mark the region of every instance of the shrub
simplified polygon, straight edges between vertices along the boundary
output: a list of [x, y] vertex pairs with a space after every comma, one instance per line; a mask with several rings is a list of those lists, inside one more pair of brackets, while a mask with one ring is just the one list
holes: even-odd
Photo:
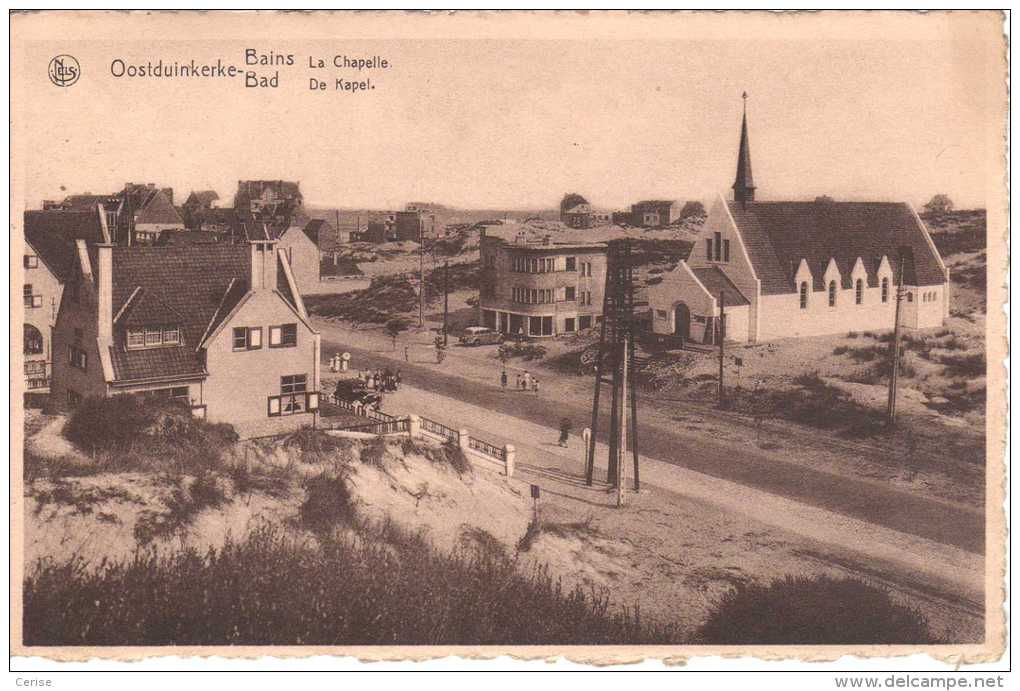
[[442, 465], [446, 465], [450, 467], [460, 475], [473, 473], [473, 468], [470, 462], [461, 448], [458, 441], [453, 439], [447, 439], [447, 441], [438, 447], [429, 447], [428, 452], [428, 457], [431, 462]]
[[923, 644], [936, 642], [924, 617], [916, 611], [893, 602], [887, 591], [856, 580], [819, 577], [789, 577], [766, 586], [743, 585], [727, 592], [698, 631], [697, 638], [703, 644], [780, 644], [842, 645], [853, 644]]
[[985, 376], [986, 372], [986, 359], [984, 353], [972, 353], [968, 354], [954, 354], [942, 355], [938, 360], [945, 366], [944, 373], [948, 376], [971, 377]]
[[380, 436], [376, 436], [362, 446], [360, 454], [361, 462], [372, 467], [379, 469], [385, 469], [385, 459], [388, 445], [385, 437]]
[[134, 537], [139, 544], [146, 545], [156, 538], [181, 532], [201, 510], [218, 506], [227, 498], [215, 474], [208, 471], [196, 477], [181, 476], [165, 479], [174, 485], [166, 504], [166, 511], [145, 510], [140, 513], [134, 529]]
[[307, 479], [304, 484], [305, 498], [299, 508], [299, 515], [302, 525], [315, 532], [325, 533], [340, 525], [354, 526], [357, 518], [354, 500], [350, 492], [345, 475], [325, 472]]
[[102, 450], [125, 446], [148, 431], [156, 420], [158, 412], [156, 407], [145, 402], [140, 396], [129, 394], [107, 397], [87, 397], [74, 409], [64, 429], [65, 437], [80, 447], [87, 450]]
[[528, 343], [507, 342], [500, 345], [496, 357], [503, 361], [518, 357], [528, 361], [544, 358], [548, 350], [544, 346]]

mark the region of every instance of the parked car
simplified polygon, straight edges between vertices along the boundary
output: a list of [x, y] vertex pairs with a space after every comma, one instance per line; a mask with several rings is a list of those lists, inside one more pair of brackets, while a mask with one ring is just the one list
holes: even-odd
[[378, 407], [381, 401], [381, 395], [368, 389], [364, 382], [359, 379], [341, 379], [337, 381], [334, 396], [338, 402], [345, 402], [351, 404], [360, 403], [366, 407]]
[[486, 327], [474, 326], [466, 329], [459, 339], [460, 344], [464, 346], [470, 346], [491, 345], [503, 343], [504, 335]]

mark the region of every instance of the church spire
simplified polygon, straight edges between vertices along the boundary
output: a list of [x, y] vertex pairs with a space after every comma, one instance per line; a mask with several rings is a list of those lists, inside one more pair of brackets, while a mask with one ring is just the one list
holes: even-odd
[[735, 181], [732, 187], [735, 201], [745, 204], [754, 201], [755, 186], [753, 179], [749, 145], [746, 106], [748, 96], [746, 90], [742, 95], [744, 102], [744, 109]]

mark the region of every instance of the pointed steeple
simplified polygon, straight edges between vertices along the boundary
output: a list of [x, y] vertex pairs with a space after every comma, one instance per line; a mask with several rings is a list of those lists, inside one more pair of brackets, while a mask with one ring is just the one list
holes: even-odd
[[734, 200], [745, 204], [754, 201], [755, 185], [753, 179], [749, 143], [747, 120], [746, 103], [748, 96], [745, 90], [742, 96], [744, 100], [744, 110], [735, 181], [732, 187], [734, 194]]

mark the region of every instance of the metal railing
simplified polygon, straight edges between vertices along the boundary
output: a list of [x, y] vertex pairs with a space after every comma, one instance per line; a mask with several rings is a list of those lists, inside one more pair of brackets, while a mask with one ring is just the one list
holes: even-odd
[[487, 455], [500, 461], [505, 461], [505, 452], [502, 448], [476, 438], [470, 436], [469, 443], [469, 447], [478, 452]]
[[421, 417], [421, 428], [425, 431], [445, 438], [451, 440], [459, 440], [460, 435], [459, 431], [427, 418]]
[[337, 431], [353, 431], [369, 433], [380, 435], [404, 433], [408, 433], [410, 429], [409, 419], [395, 419], [388, 421], [379, 421], [364, 423], [359, 423], [344, 425], [331, 426], [330, 429]]

